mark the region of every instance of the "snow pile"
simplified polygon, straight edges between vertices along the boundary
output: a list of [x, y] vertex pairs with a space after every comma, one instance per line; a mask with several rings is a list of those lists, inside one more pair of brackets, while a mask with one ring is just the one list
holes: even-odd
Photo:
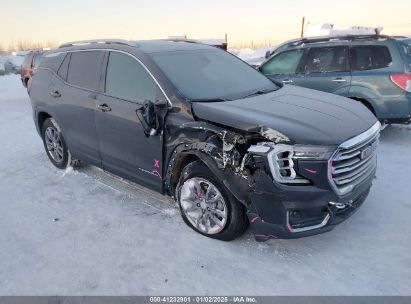
[[329, 23], [325, 23], [315, 24], [308, 22], [305, 29], [304, 33], [304, 37], [328, 36], [335, 36], [358, 35], [374, 35], [378, 34], [382, 31], [383, 27], [376, 27], [354, 26], [344, 27], [336, 25]]
[[262, 47], [264, 48], [259, 48], [255, 50], [249, 48], [239, 49], [231, 49], [230, 52], [251, 65], [256, 66], [258, 66], [266, 59], [265, 56], [268, 50], [270, 52], [275, 48], [273, 47]]

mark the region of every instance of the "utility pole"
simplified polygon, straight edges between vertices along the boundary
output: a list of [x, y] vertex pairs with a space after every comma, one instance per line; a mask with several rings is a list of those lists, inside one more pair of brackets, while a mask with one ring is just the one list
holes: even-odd
[[304, 29], [305, 21], [305, 17], [302, 18], [301, 33], [301, 38], [305, 37], [304, 36]]

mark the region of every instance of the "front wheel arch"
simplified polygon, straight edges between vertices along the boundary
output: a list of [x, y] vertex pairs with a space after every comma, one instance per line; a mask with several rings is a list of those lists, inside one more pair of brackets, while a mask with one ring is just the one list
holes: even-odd
[[[187, 164], [182, 171], [176, 189], [176, 200], [179, 206], [183, 219], [187, 225], [199, 233], [209, 237], [225, 241], [230, 241], [242, 235], [247, 228], [249, 223], [246, 214], [246, 207], [240, 203], [225, 184], [223, 180], [219, 179], [202, 160], [197, 160]], [[182, 187], [187, 181], [192, 179], [202, 179], [217, 188], [222, 195], [225, 202], [224, 207], [225, 205], [227, 211], [226, 223], [223, 229], [214, 234], [209, 234], [208, 231], [204, 232], [193, 224], [189, 219], [183, 207], [180, 195]], [[207, 208], [212, 213], [212, 207], [210, 206], [211, 210]], [[196, 205], [200, 208], [200, 204]], [[201, 208], [205, 208], [203, 205]]]
[[167, 167], [165, 178], [165, 186], [169, 194], [175, 198], [176, 194], [175, 192], [177, 183], [181, 175], [183, 168], [192, 162], [199, 160], [218, 178], [238, 201], [245, 206], [248, 206], [250, 200], [249, 197], [249, 185], [247, 181], [239, 175], [234, 173], [234, 171], [229, 167], [222, 167], [222, 160], [219, 164], [217, 160], [220, 156], [219, 150], [212, 144], [206, 143], [198, 143], [194, 144], [183, 144], [176, 148], [170, 158]]

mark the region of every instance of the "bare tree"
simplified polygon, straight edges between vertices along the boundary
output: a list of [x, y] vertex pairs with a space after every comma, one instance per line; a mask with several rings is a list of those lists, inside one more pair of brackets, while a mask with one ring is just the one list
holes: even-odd
[[52, 49], [57, 47], [59, 45], [58, 42], [51, 40], [50, 40], [46, 42], [44, 46], [47, 48], [48, 48]]

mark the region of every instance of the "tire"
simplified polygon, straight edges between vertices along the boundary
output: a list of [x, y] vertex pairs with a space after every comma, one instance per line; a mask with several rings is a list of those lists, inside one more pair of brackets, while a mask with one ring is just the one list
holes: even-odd
[[42, 129], [42, 137], [45, 150], [50, 160], [54, 166], [60, 169], [65, 169], [71, 162], [71, 158], [63, 136], [61, 132], [60, 128], [56, 122], [53, 118], [49, 118], [44, 121]]
[[208, 237], [225, 241], [231, 241], [242, 235], [248, 227], [248, 222], [245, 207], [237, 201], [231, 193], [201, 161], [194, 161], [186, 166], [182, 172], [176, 190], [176, 198], [179, 205], [181, 214], [184, 221], [187, 225], [197, 232]]
[[24, 87], [27, 88], [28, 88], [28, 84], [29, 78], [25, 78], [23, 82]]

